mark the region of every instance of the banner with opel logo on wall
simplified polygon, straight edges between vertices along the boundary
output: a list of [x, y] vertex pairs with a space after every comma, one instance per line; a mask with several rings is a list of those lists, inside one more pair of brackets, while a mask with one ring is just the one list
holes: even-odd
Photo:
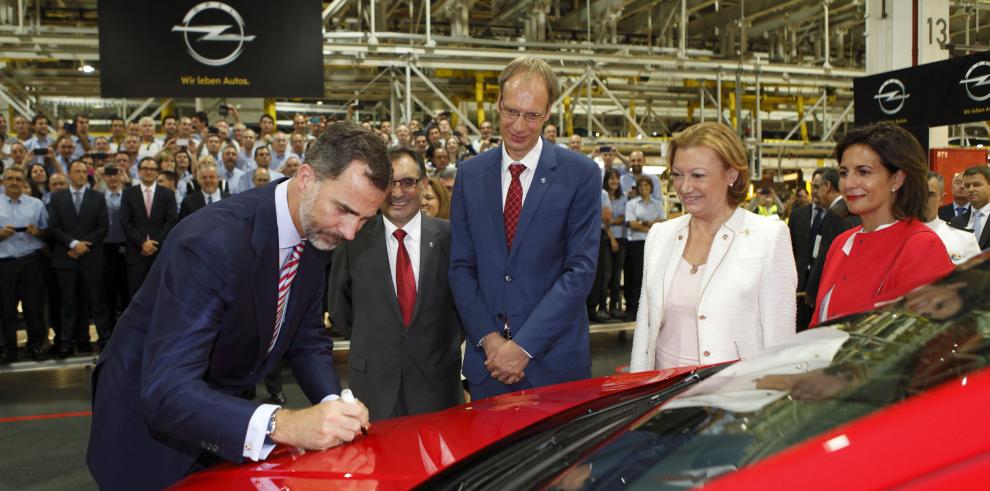
[[904, 126], [938, 126], [976, 121], [990, 120], [990, 52], [985, 52], [854, 79], [855, 119], [857, 124], [879, 121], [891, 121]]
[[100, 53], [101, 96], [109, 97], [323, 97], [322, 21], [320, 0], [285, 0], [265, 2], [243, 0], [203, 1], [100, 0], [98, 4]]

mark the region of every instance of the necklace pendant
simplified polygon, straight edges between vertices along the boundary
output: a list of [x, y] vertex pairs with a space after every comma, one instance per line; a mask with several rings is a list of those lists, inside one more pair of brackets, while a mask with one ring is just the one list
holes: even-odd
[[698, 265], [692, 265], [691, 270], [690, 268], [689, 274], [696, 274], [698, 271]]

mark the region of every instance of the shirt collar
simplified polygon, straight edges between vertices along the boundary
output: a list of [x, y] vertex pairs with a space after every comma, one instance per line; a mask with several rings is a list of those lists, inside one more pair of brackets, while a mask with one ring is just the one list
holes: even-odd
[[205, 193], [205, 190], [203, 193], [204, 197], [209, 198], [209, 197], [213, 197], [214, 201], [219, 201], [222, 197], [221, 192], [220, 194], [220, 189], [219, 187], [211, 194]]
[[293, 180], [287, 180], [278, 184], [275, 190], [275, 201], [277, 225], [280, 249], [291, 248], [298, 244], [302, 239], [293, 223], [288, 204], [287, 196], [288, 184]]
[[[401, 227], [406, 233], [408, 237], [414, 241], [416, 241], [420, 234], [422, 220], [421, 217], [422, 212], [417, 212], [405, 226]], [[383, 215], [383, 221], [386, 233], [386, 238], [391, 237], [395, 230], [399, 228], [391, 222], [388, 218]]]
[[115, 191], [114, 191], [108, 188], [105, 192], [107, 196], [112, 196], [116, 195], [118, 198], [121, 194], [123, 189], [119, 189]]
[[502, 172], [508, 172], [509, 165], [518, 162], [524, 165], [529, 170], [533, 172], [536, 170], [543, 147], [543, 139], [541, 137], [530, 151], [521, 159], [517, 161], [511, 158], [508, 154], [504, 144], [502, 146]]
[[830, 203], [829, 208], [831, 208], [835, 206], [839, 201], [843, 199], [841, 194], [838, 196]]
[[153, 196], [156, 190], [157, 184], [156, 182], [150, 186], [146, 186], [142, 183], [139, 184], [141, 188], [142, 193], [143, 193], [148, 190], [150, 190]]
[[72, 193], [82, 193], [86, 191], [87, 190], [88, 186], [84, 184], [83, 187], [78, 189], [74, 187], [70, 184], [70, 189]]
[[[977, 210], [982, 213], [982, 216], [990, 216], [990, 202], [987, 203], [989, 204], [987, 204]], [[971, 213], [973, 213], [972, 210], [971, 208]]]

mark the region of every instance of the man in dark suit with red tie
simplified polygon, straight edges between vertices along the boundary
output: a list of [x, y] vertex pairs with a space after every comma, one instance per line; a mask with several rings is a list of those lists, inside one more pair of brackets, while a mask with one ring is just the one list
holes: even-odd
[[121, 225], [127, 240], [125, 256], [128, 266], [128, 284], [132, 298], [142, 285], [166, 238], [177, 221], [177, 207], [173, 191], [157, 185], [158, 164], [152, 157], [145, 157], [139, 161], [139, 183], [123, 190], [119, 215]]
[[428, 185], [425, 165], [421, 156], [412, 149], [400, 148], [389, 153], [393, 168], [393, 186], [382, 208], [382, 213], [362, 229], [354, 241], [344, 244], [335, 251], [330, 274], [330, 314], [335, 328], [340, 329], [351, 341], [348, 357], [350, 387], [359, 398], [367, 404], [372, 420], [436, 411], [464, 402], [460, 378], [462, 329], [452, 298], [447, 276], [450, 246], [449, 222], [428, 216], [420, 210], [420, 191]]
[[449, 281], [468, 339], [463, 370], [473, 399], [590, 377], [589, 320], [585, 303], [595, 276], [600, 238], [601, 172], [597, 165], [585, 156], [541, 140], [541, 131], [559, 91], [557, 77], [545, 61], [523, 56], [510, 63], [499, 76], [500, 133], [504, 143], [459, 165], [451, 203], [451, 253]]
[[[163, 489], [188, 474], [222, 460], [234, 462], [265, 459], [277, 443], [317, 451], [351, 440], [369, 425], [367, 409], [358, 402], [336, 401], [341, 385], [333, 367], [332, 344], [322, 318], [328, 250], [353, 237], [366, 221], [374, 217], [392, 180], [384, 142], [376, 134], [349, 123], [339, 123], [328, 128], [312, 146], [295, 176], [209, 205], [178, 224], [149, 273], [148, 280], [121, 317], [109, 345], [99, 359], [93, 375], [93, 420], [87, 457], [89, 468], [102, 490]], [[247, 399], [255, 385], [284, 360], [313, 406], [295, 411]]]

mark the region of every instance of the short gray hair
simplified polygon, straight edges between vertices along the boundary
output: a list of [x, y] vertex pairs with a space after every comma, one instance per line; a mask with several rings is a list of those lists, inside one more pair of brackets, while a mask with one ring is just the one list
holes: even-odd
[[560, 95], [560, 88], [558, 78], [548, 63], [541, 59], [529, 56], [523, 56], [515, 59], [506, 66], [500, 74], [498, 79], [500, 94], [504, 94], [507, 81], [517, 75], [523, 74], [528, 77], [539, 76], [545, 83], [548, 96], [547, 111]]
[[457, 171], [455, 167], [449, 166], [444, 169], [435, 176], [438, 179], [456, 179], [456, 175]]
[[927, 176], [928, 180], [935, 179], [937, 182], [940, 189], [944, 191], [944, 177], [940, 173], [932, 171], [928, 171]]
[[377, 189], [387, 192], [392, 182], [392, 168], [385, 145], [381, 137], [371, 130], [367, 130], [351, 122], [339, 122], [328, 127], [309, 147], [305, 153], [304, 162], [314, 169], [318, 181], [328, 179], [336, 179], [352, 162], [356, 161], [366, 164], [370, 170], [365, 174]]

